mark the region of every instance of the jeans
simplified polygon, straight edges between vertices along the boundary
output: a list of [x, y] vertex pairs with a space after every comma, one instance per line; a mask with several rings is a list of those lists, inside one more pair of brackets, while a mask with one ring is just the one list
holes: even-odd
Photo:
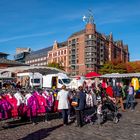
[[83, 125], [83, 111], [81, 110], [75, 110], [76, 114], [77, 126], [78, 126], [82, 127]]
[[67, 126], [68, 122], [68, 109], [62, 109], [62, 114], [63, 120], [63, 124], [66, 124]]
[[128, 110], [129, 106], [129, 102], [131, 106], [130, 105], [131, 109], [134, 109], [134, 95], [133, 94], [131, 95], [128, 94], [127, 96], [126, 103], [126, 107]]

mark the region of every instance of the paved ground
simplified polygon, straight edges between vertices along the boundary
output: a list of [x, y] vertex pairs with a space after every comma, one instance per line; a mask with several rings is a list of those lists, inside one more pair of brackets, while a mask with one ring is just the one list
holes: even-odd
[[129, 109], [127, 112], [123, 112], [119, 123], [118, 124], [114, 124], [114, 123], [110, 121], [106, 122], [103, 126], [93, 125], [88, 124], [80, 128], [75, 127], [73, 123], [68, 126], [63, 126], [62, 123], [62, 119], [55, 119], [51, 121], [49, 122], [51, 123], [41, 122], [35, 126], [31, 124], [29, 124], [16, 126], [12, 128], [5, 129], [1, 129], [0, 132], [0, 140], [43, 140], [41, 139], [50, 140], [140, 140], [140, 104], [140, 100], [138, 100], [139, 103], [138, 103], [134, 112], [131, 112]]

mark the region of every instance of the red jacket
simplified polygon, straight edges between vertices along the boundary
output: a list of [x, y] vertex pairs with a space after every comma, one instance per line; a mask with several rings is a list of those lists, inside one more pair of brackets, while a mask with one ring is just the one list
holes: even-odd
[[106, 91], [107, 95], [113, 98], [114, 97], [113, 88], [110, 86], [109, 85], [106, 89]]

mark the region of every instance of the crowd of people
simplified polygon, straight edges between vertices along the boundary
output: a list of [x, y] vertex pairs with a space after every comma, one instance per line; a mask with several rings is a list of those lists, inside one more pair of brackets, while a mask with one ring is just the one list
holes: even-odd
[[[98, 84], [96, 87], [93, 83], [89, 88], [84, 82], [84, 85], [79, 87], [78, 89], [66, 89], [66, 85], [63, 85], [61, 90], [53, 90], [41, 89], [29, 90], [16, 88], [15, 90], [6, 90], [1, 92], [0, 97], [0, 119], [1, 121], [6, 119], [13, 118], [28, 118], [34, 124], [38, 123], [37, 122], [37, 118], [41, 116], [43, 116], [43, 120], [47, 122], [49, 121], [48, 118], [48, 114], [54, 112], [61, 112], [62, 114], [63, 121], [63, 125], [68, 125], [70, 120], [75, 116], [75, 118], [76, 126], [81, 127], [84, 125], [85, 110], [92, 109], [92, 113], [96, 114], [97, 123], [100, 124], [104, 121], [101, 119], [104, 113], [103, 110], [106, 101], [110, 102], [109, 106], [110, 110], [115, 112], [119, 107], [119, 102], [120, 104], [121, 109], [124, 113], [130, 106], [132, 111], [134, 110], [134, 95], [135, 93], [134, 88], [131, 83], [130, 83], [128, 87], [124, 87], [122, 83], [116, 83], [116, 86], [112, 86], [111, 83], [106, 83]], [[126, 105], [124, 108], [124, 98], [126, 98]], [[115, 107], [114, 110], [111, 108]]]

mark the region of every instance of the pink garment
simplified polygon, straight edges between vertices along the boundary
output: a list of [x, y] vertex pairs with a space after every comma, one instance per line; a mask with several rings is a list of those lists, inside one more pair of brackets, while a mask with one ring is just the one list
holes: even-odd
[[48, 111], [52, 111], [52, 109], [54, 105], [54, 98], [53, 94], [47, 93], [48, 92], [43, 92], [42, 95], [46, 100], [47, 109]]
[[0, 121], [2, 119], [6, 119], [10, 118], [10, 112], [12, 108], [9, 102], [3, 98], [1, 98], [0, 101]]
[[18, 107], [18, 112], [19, 116], [24, 116], [24, 115], [26, 111], [26, 106], [25, 108], [26, 105], [22, 103], [22, 105], [21, 103]]
[[50, 94], [49, 96], [48, 94], [46, 101], [47, 99], [47, 106], [50, 111], [51, 111], [52, 108], [54, 104], [54, 98], [52, 94]]
[[42, 114], [46, 113], [46, 108], [47, 104], [46, 103], [46, 99], [41, 95], [37, 92], [36, 92], [32, 95], [37, 99], [39, 107], [37, 111], [37, 112], [39, 115]]
[[39, 108], [39, 105], [37, 99], [32, 95], [31, 94], [29, 98], [27, 98], [26, 102], [26, 106], [25, 105], [24, 110], [26, 107], [27, 112], [27, 116], [29, 117], [33, 116], [37, 116], [37, 112]]
[[10, 104], [12, 108], [11, 111], [11, 117], [13, 118], [18, 117], [18, 112], [17, 99], [14, 97], [10, 95], [6, 95], [5, 97], [6, 99]]

